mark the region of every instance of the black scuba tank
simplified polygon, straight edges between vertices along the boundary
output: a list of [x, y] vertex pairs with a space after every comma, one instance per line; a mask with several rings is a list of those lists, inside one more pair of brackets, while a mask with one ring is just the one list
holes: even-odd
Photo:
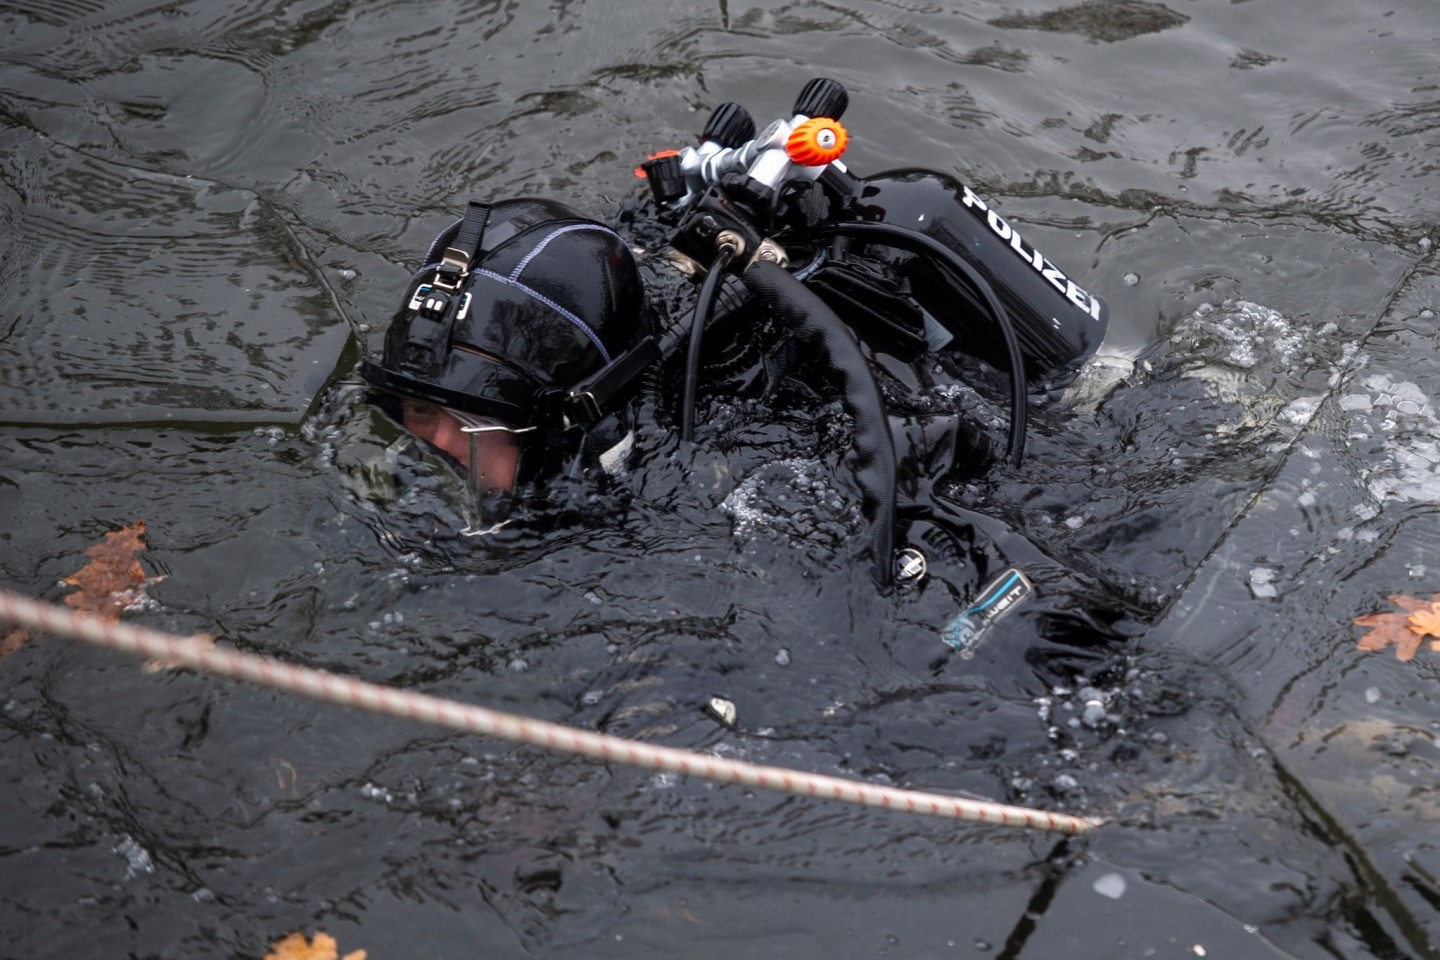
[[[884, 172], [860, 181], [857, 199], [861, 220], [886, 223], [923, 233], [961, 256], [989, 282], [1010, 318], [1031, 378], [1053, 373], [1096, 350], [1108, 327], [1108, 304], [1079, 286], [971, 189], [945, 174], [923, 168]], [[1008, 364], [1004, 341], [996, 324], [982, 320], [990, 313], [978, 291], [934, 258], [917, 256], [904, 263], [916, 300], [953, 339], [948, 341], [934, 329], [927, 331], [934, 348], [955, 348], [1005, 370]]]

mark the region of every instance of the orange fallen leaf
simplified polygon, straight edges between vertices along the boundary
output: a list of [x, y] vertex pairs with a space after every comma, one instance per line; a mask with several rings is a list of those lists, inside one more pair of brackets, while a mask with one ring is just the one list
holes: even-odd
[[1398, 594], [1387, 598], [1404, 612], [1380, 612], [1357, 618], [1352, 622], [1371, 629], [1356, 643], [1359, 650], [1376, 651], [1395, 646], [1397, 659], [1407, 662], [1414, 657], [1426, 637], [1430, 637], [1432, 649], [1440, 651], [1440, 594], [1436, 595], [1429, 601]]
[[1432, 606], [1412, 612], [1409, 618], [1410, 629], [1423, 635], [1440, 638], [1440, 610]]
[[[338, 952], [337, 943], [334, 938], [322, 932], [317, 932], [311, 942], [301, 933], [295, 932], [274, 944], [263, 960], [337, 960]], [[346, 954], [343, 960], [366, 960], [366, 951], [360, 950]]]
[[[147, 576], [136, 555], [144, 549], [145, 522], [141, 519], [116, 531], [107, 532], [104, 541], [87, 548], [86, 553], [92, 559], [83, 567], [62, 582], [79, 589], [65, 598], [66, 603], [80, 611], [109, 620], [118, 620], [122, 612], [146, 599], [145, 587], [165, 578]], [[143, 666], [147, 673], [177, 668], [177, 664], [162, 660], [150, 660]], [[213, 637], [200, 635], [195, 638], [213, 645]]]
[[22, 647], [31, 640], [31, 632], [26, 627], [13, 627], [6, 631], [0, 639], [0, 660], [4, 659]]
[[64, 579], [63, 583], [77, 588], [78, 592], [67, 595], [64, 602], [80, 611], [110, 620], [117, 620], [125, 609], [145, 599], [145, 585], [160, 581], [162, 577], [147, 578], [136, 556], [144, 547], [145, 522], [141, 520], [115, 531], [106, 532], [104, 541], [87, 548], [86, 553], [91, 559], [80, 570]]

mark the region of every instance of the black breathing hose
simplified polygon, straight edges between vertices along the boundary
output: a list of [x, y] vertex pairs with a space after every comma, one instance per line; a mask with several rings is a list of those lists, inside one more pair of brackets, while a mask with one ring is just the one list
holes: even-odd
[[737, 252], [733, 245], [725, 243], [710, 266], [698, 296], [688, 340], [688, 345], [684, 375], [680, 430], [682, 441], [693, 441], [695, 396], [703, 334], [719, 292], [722, 275]]
[[745, 286], [781, 320], [793, 327], [804, 345], [814, 350], [836, 376], [845, 408], [855, 422], [853, 449], [857, 459], [856, 477], [862, 491], [864, 511], [872, 523], [875, 579], [884, 588], [893, 582], [893, 547], [896, 504], [896, 456], [883, 399], [871, 369], [848, 327], [818, 295], [777, 264], [761, 261], [751, 266], [742, 276]]
[[969, 281], [985, 301], [995, 319], [1004, 341], [1011, 369], [1011, 415], [1007, 457], [1013, 466], [1019, 466], [1024, 451], [1028, 412], [1023, 356], [1009, 316], [992, 288], [976, 270], [953, 250], [927, 235], [912, 229], [887, 223], [865, 222], [820, 225], [807, 232], [812, 236], [844, 236], [867, 242], [883, 244], [934, 257]]

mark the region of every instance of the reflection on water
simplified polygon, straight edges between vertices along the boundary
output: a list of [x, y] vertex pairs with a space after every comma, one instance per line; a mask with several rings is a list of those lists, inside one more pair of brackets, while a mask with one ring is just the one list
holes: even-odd
[[[1433, 957], [1440, 939], [1435, 660], [1357, 653], [1349, 622], [1395, 594], [1437, 592], [1434, 264], [1435, 17], [1427, 0], [1307, 5], [1095, 2], [1014, 8], [1001, 2], [531, 5], [457, 0], [424, 5], [200, 0], [171, 3], [0, 3], [0, 505], [4, 585], [51, 599], [103, 531], [144, 517], [159, 609], [137, 619], [327, 669], [564, 722], [768, 763], [1108, 817], [1115, 823], [1083, 843], [889, 816], [589, 764], [368, 717], [182, 673], [148, 676], [117, 656], [40, 639], [0, 662], [0, 735], [8, 778], [0, 803], [0, 925], [15, 956], [255, 956], [288, 931], [324, 929], [373, 956], [731, 956], [737, 946], [767, 955]], [[1027, 460], [939, 491], [963, 541], [924, 588], [882, 596], [849, 547], [861, 532], [832, 407], [713, 400], [700, 445], [642, 430], [634, 471], [604, 499], [570, 490], [501, 536], [465, 541], [445, 472], [414, 460], [397, 489], [392, 431], [332, 382], [384, 325], [417, 255], [469, 196], [544, 195], [611, 217], [650, 151], [686, 141], [722, 99], [778, 116], [805, 79], [823, 73], [851, 89], [849, 166], [863, 175], [915, 163], [972, 181], [1031, 240], [1111, 302], [1114, 365], [1070, 395], [1038, 398]], [[1013, 562], [1038, 590], [967, 662], [952, 658], [939, 633], [977, 586]], [[1006, 421], [1004, 395], [981, 383], [943, 398], [998, 438]], [[736, 705], [733, 730], [704, 712], [716, 695]]]

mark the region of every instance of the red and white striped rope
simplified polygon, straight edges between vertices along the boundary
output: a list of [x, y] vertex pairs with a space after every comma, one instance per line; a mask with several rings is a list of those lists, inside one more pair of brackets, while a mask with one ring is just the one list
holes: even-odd
[[1101, 821], [1019, 807], [894, 788], [717, 757], [679, 749], [640, 743], [348, 678], [214, 646], [204, 638], [178, 636], [86, 615], [0, 590], [0, 621], [8, 620], [51, 633], [209, 673], [221, 675], [348, 706], [568, 753], [710, 780], [925, 815], [1077, 835], [1090, 831]]

